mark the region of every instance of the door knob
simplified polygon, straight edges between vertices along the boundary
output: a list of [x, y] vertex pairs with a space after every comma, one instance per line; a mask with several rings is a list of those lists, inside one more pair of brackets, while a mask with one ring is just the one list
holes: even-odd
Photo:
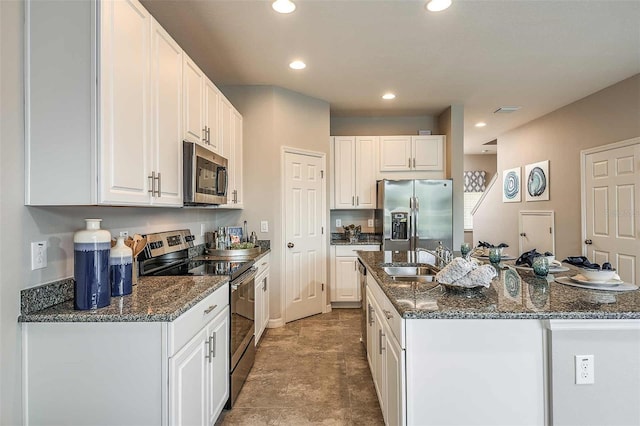
[[585, 244], [590, 245], [593, 243], [591, 239], [586, 239], [584, 242]]
[[288, 249], [289, 248], [293, 248], [294, 246], [294, 244], [290, 242], [287, 244]]
[[523, 232], [523, 233], [518, 234], [522, 237], [526, 237], [526, 233]]

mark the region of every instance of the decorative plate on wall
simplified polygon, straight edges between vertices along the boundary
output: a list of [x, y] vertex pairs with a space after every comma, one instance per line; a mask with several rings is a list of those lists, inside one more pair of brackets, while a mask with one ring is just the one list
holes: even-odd
[[538, 201], [549, 200], [549, 160], [531, 164], [525, 166], [525, 173], [527, 180], [525, 184], [526, 190], [526, 201]]
[[503, 171], [503, 202], [521, 202], [520, 185], [520, 167], [509, 169]]

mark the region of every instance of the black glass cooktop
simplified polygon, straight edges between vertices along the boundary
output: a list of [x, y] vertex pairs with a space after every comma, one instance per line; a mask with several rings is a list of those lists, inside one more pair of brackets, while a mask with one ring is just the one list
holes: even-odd
[[160, 276], [200, 275], [220, 275], [229, 276], [232, 281], [247, 270], [253, 265], [254, 261], [240, 261], [218, 260], [194, 260], [187, 263], [183, 263], [166, 269], [153, 272], [151, 275]]

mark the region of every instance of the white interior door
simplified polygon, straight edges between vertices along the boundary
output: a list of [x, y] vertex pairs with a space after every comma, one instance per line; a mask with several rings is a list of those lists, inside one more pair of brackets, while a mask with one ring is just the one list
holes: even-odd
[[285, 278], [285, 321], [288, 322], [322, 312], [324, 303], [324, 294], [323, 290], [326, 272], [326, 256], [323, 232], [325, 204], [325, 191], [324, 175], [325, 157], [284, 151], [284, 181], [284, 210]]
[[640, 138], [622, 143], [583, 152], [582, 170], [583, 200], [583, 254], [596, 263], [610, 262], [624, 281], [637, 284], [640, 276], [640, 268], [638, 260], [640, 253], [640, 238], [639, 234], [640, 222]]
[[550, 252], [555, 254], [555, 240], [554, 215], [554, 211], [520, 211], [519, 222], [519, 254], [536, 248], [539, 253]]

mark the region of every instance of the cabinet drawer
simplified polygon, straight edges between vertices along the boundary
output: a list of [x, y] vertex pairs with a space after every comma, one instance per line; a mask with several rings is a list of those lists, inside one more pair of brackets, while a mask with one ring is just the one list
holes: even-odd
[[197, 332], [218, 315], [225, 307], [229, 305], [229, 284], [225, 283], [224, 285], [198, 303], [193, 307], [181, 315], [169, 325], [169, 331], [168, 354], [170, 357], [186, 344]]
[[336, 256], [340, 257], [341, 256], [356, 256], [355, 251], [380, 251], [380, 245], [376, 244], [372, 244], [370, 245], [336, 245], [335, 248]]
[[270, 254], [266, 254], [266, 255], [257, 261], [256, 260], [256, 265], [258, 269], [256, 275], [258, 276], [260, 275], [269, 268], [270, 264]]
[[382, 316], [398, 342], [403, 349], [405, 348], [404, 327], [404, 321], [400, 315], [372, 276], [367, 274], [367, 285], [381, 310], [382, 310]]

